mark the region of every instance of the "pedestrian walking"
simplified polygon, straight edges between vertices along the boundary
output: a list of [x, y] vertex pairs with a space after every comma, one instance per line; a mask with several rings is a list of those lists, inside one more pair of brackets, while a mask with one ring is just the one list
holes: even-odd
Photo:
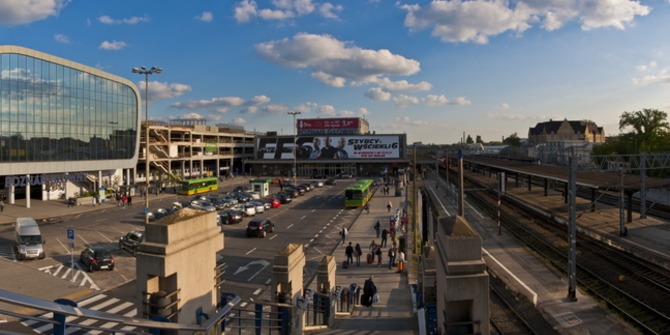
[[132, 197], [129, 193], [127, 197], [127, 202], [128, 206], [132, 206]]
[[396, 255], [396, 248], [394, 244], [391, 248], [389, 248], [388, 254], [389, 260], [389, 264], [388, 268], [390, 269], [395, 266]]
[[347, 231], [346, 227], [342, 227], [340, 231], [341, 241], [342, 239], [342, 245], [344, 245], [346, 241], [346, 238], [348, 234], [348, 229]]
[[376, 245], [375, 254], [377, 258], [377, 266], [380, 266], [382, 263], [382, 250], [380, 245]]
[[366, 214], [369, 214], [370, 211], [369, 204], [366, 203], [364, 207], [364, 209], [366, 212]]
[[354, 250], [354, 254], [356, 258], [356, 265], [359, 266], [360, 266], [360, 259], [362, 255], [362, 251], [361, 247], [359, 243], [358, 242], [355, 246]]
[[121, 200], [122, 204], [122, 207], [125, 208], [127, 203], [127, 196], [123, 195], [125, 196], [122, 196]]
[[1, 199], [0, 202], [0, 212], [4, 212], [4, 203]]
[[372, 274], [364, 283], [363, 291], [363, 295], [361, 298], [361, 304], [366, 307], [372, 307], [374, 299], [378, 299], [378, 295], [376, 298], [377, 292], [377, 288], [373, 281], [374, 277]]
[[353, 247], [351, 242], [350, 241], [348, 245], [345, 249], [345, 254], [348, 265], [354, 264], [353, 263], [354, 247]]
[[381, 227], [381, 221], [379, 220], [378, 219], [374, 226], [374, 228], [376, 231], [376, 237], [378, 238], [380, 237]]
[[388, 236], [389, 234], [389, 230], [385, 228], [384, 228], [381, 233], [381, 241], [380, 245], [383, 247], [386, 247], [387, 243]]
[[387, 212], [391, 212], [391, 211], [393, 207], [392, 203], [389, 199], [389, 201], [387, 205]]

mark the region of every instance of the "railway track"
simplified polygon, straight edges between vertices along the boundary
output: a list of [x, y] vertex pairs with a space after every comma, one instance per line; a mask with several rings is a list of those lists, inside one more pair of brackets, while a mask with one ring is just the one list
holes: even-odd
[[[581, 288], [594, 296], [645, 334], [670, 334], [670, 306], [667, 302], [670, 298], [670, 274], [666, 270], [603, 244], [581, 235], [578, 237], [577, 280]], [[544, 260], [567, 274], [567, 247], [565, 226], [549, 220], [547, 216], [533, 211], [521, 203], [517, 203], [507, 197], [501, 210], [502, 223], [505, 229], [544, 258]], [[468, 199], [476, 203], [490, 216], [495, 217], [497, 212], [497, 194], [485, 191], [485, 185], [474, 184], [465, 187], [476, 191], [468, 192]]]

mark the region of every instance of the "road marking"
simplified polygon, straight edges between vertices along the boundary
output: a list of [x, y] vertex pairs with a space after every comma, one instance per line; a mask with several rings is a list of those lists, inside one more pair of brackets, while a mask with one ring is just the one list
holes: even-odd
[[98, 231], [99, 234], [109, 242], [110, 242], [110, 243], [114, 241], [110, 239], [105, 235]]
[[256, 250], [256, 248], [254, 248], [252, 249], [246, 253], [245, 254], [245, 255], [249, 255], [250, 254]]
[[306, 218], [306, 215], [304, 215], [298, 220], [302, 220]]
[[84, 240], [84, 242], [86, 246], [90, 246], [90, 244], [87, 240], [82, 237], [82, 234], [77, 234], [77, 238], [78, 236], [83, 242]]
[[278, 235], [279, 234], [275, 234], [268, 239], [271, 240], [275, 239]]
[[290, 224], [290, 225], [286, 227], [286, 229], [290, 229], [294, 224]]
[[60, 240], [59, 238], [56, 238], [57, 241], [69, 255], [70, 251], [71, 252], [69, 248], [64, 245]]

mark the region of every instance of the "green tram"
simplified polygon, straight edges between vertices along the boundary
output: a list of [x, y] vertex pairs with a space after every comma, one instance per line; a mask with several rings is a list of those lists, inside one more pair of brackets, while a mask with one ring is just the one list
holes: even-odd
[[373, 188], [374, 180], [366, 179], [362, 179], [364, 180], [359, 180], [345, 189], [345, 208], [353, 208], [362, 207], [366, 205], [372, 197], [374, 192]]
[[192, 195], [214, 191], [218, 190], [218, 178], [214, 177], [207, 177], [209, 178], [204, 178], [188, 180], [181, 181], [180, 186], [181, 186], [177, 193], [183, 195]]

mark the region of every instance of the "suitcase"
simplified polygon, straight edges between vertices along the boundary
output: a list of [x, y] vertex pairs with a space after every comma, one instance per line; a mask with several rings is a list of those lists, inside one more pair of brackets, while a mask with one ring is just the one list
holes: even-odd
[[372, 264], [374, 261], [374, 256], [370, 253], [368, 253], [367, 256], [367, 262], [368, 264]]
[[360, 304], [365, 307], [368, 307], [370, 299], [364, 292], [361, 296]]
[[343, 260], [342, 267], [343, 269], [347, 269], [349, 264], [347, 260], [345, 260], [344, 262]]

